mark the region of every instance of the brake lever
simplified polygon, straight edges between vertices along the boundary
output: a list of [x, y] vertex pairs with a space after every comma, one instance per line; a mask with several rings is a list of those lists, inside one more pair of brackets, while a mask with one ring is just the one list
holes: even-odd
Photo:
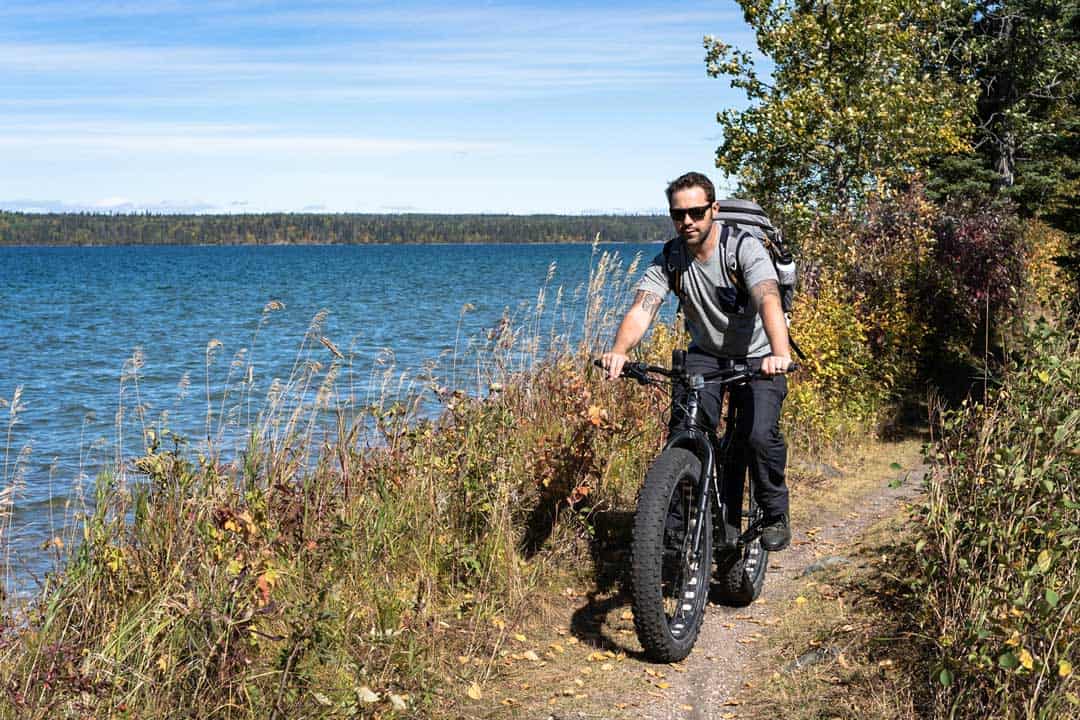
[[622, 376], [634, 379], [638, 384], [643, 386], [651, 384], [651, 381], [644, 369], [642, 363], [629, 363], [623, 367]]

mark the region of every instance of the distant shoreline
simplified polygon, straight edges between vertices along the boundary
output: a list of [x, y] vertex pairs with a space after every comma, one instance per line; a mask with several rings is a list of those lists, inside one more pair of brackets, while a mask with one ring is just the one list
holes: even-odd
[[[589, 245], [596, 241], [590, 240], [553, 240], [551, 241], [519, 242], [510, 241], [418, 242], [324, 243], [318, 242], [292, 242], [253, 244], [234, 243], [230, 244], [219, 243], [129, 244], [5, 244], [0, 241], [0, 249], [71, 248], [82, 248], [93, 249], [123, 247], [129, 248], [178, 247], [208, 248], [279, 247], [382, 247], [405, 246], [425, 246], [438, 247], [445, 246], [470, 247], [494, 245], [516, 246], [563, 245]], [[667, 238], [658, 240], [631, 241], [623, 240], [599, 240], [598, 245], [663, 244]]]
[[177, 214], [37, 213], [0, 211], [0, 247], [218, 246], [343, 245], [389, 245], [548, 244], [606, 242], [637, 243], [661, 242], [671, 237], [670, 219], [663, 215], [363, 214], [359, 213], [280, 213], [211, 215]]

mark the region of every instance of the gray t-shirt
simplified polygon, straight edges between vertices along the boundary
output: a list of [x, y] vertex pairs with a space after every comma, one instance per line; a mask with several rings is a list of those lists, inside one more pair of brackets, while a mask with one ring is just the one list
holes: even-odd
[[[733, 296], [736, 290], [722, 264], [722, 259], [734, 273], [737, 234], [733, 232], [725, 245], [719, 242], [717, 252], [704, 264], [694, 258], [683, 278], [683, 309], [688, 330], [695, 345], [704, 352], [723, 358], [764, 357], [772, 352], [759, 315], [748, 297], [742, 309], [731, 312], [722, 309], [717, 287]], [[748, 237], [741, 243], [737, 265], [748, 289], [765, 280], [778, 280], [767, 250], [757, 238]], [[653, 260], [635, 287], [635, 291], [643, 290], [663, 298], [671, 291], [665, 270], [662, 251]]]

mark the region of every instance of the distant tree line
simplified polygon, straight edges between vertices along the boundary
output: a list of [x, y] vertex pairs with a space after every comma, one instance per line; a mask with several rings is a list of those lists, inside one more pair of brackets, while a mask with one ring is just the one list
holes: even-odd
[[90, 246], [119, 245], [222, 245], [428, 243], [527, 243], [590, 242], [599, 234], [601, 241], [649, 242], [667, 239], [673, 233], [669, 219], [660, 215], [604, 215], [578, 216], [546, 215], [318, 214], [166, 215], [162, 214], [25, 213], [0, 211], [0, 245]]

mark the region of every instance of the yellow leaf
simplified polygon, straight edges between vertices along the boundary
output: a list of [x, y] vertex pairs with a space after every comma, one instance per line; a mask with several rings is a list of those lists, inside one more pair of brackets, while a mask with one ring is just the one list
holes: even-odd
[[1061, 660], [1059, 663], [1058, 672], [1059, 676], [1063, 678], [1070, 676], [1072, 671], [1072, 667], [1070, 663], [1066, 660]]
[[620, 617], [623, 620], [633, 620], [633, 614], [631, 610], [623, 611]]
[[1026, 648], [1020, 651], [1019, 658], [1020, 662], [1023, 667], [1028, 670], [1033, 670], [1033, 658], [1030, 652]]
[[655, 685], [660, 689], [667, 689], [671, 687], [670, 683], [666, 682], [660, 682]]
[[808, 600], [803, 596], [799, 596], [795, 599], [795, 603], [800, 606], [805, 604]]
[[467, 690], [467, 694], [471, 699], [476, 700], [481, 700], [483, 696], [482, 690], [479, 685], [474, 681]]
[[564, 648], [560, 644], [556, 643], [552, 643], [549, 647], [554, 652], [561, 654], [565, 652]]
[[1006, 642], [1006, 644], [1012, 647], [1019, 647], [1021, 640], [1019, 631], [1014, 630], [1010, 638]]
[[230, 518], [224, 524], [224, 529], [229, 530], [233, 532], [240, 532], [240, 526]]
[[457, 656], [458, 664], [464, 665], [469, 664], [470, 660], [469, 656], [461, 655]]
[[249, 534], [257, 534], [258, 529], [252, 517], [249, 512], [245, 511], [237, 515], [237, 519], [241, 521]]
[[165, 654], [160, 657], [156, 663], [159, 670], [163, 672], [167, 672], [169, 668], [170, 664], [170, 659], [169, 655]]

